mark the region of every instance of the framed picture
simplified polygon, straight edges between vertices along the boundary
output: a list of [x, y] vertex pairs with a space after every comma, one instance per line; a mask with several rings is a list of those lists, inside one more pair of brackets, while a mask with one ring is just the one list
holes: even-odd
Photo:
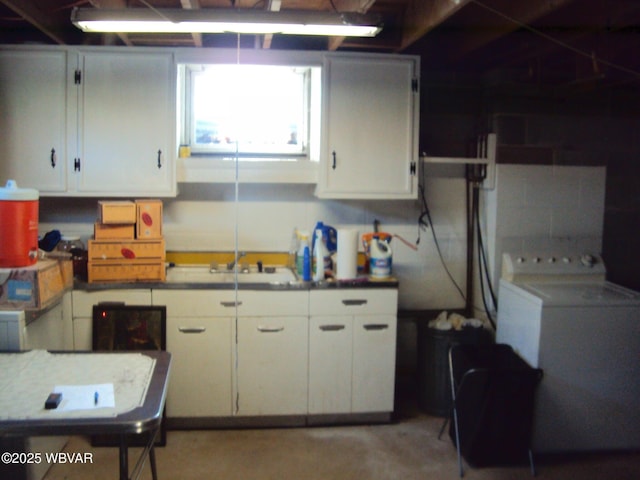
[[[93, 329], [92, 340], [93, 351], [119, 351], [166, 350], [166, 306], [128, 305], [121, 303], [101, 303], [93, 306], [93, 312], [92, 325]], [[118, 436], [108, 435], [93, 435], [92, 440], [92, 446], [115, 446], [119, 444]], [[145, 446], [148, 442], [148, 433], [139, 435], [130, 435], [128, 441], [130, 446]], [[166, 446], [166, 431], [163, 421], [159, 434], [155, 442], [155, 446]]]

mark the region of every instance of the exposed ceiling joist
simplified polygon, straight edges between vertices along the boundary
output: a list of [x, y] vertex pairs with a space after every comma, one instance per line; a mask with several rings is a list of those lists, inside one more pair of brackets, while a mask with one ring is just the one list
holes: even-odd
[[[180, 0], [183, 9], [201, 9], [199, 0]], [[195, 46], [199, 47], [203, 47], [202, 37], [202, 33], [192, 33], [191, 35], [193, 39]]]
[[466, 5], [472, 0], [435, 0], [428, 2], [421, 0], [411, 0], [408, 5], [405, 13], [401, 45], [399, 50], [403, 50], [409, 46], [429, 32]]
[[40, 31], [56, 43], [61, 44], [65, 44], [69, 43], [69, 38], [65, 35], [64, 30], [60, 30], [60, 25], [58, 20], [51, 16], [50, 12], [39, 10], [33, 2], [27, 2], [16, 0], [0, 0], [2, 4], [23, 18]]
[[475, 8], [466, 15], [464, 20], [457, 23], [461, 28], [470, 28], [475, 30], [473, 37], [467, 37], [453, 48], [449, 50], [449, 55], [455, 60], [471, 53], [519, 29], [524, 25], [531, 25], [537, 20], [575, 1], [576, 0], [560, 0], [537, 2], [516, 2], [509, 0], [477, 1], [473, 0], [471, 3]]
[[[596, 81], [598, 87], [619, 86], [640, 89], [640, 0], [546, 0], [528, 1], [506, 0], [111, 0], [0, 0], [0, 43], [36, 43], [43, 44], [208, 47], [236, 47], [235, 39], [229, 34], [85, 34], [71, 24], [70, 19], [72, 8], [135, 9], [177, 8], [209, 10], [221, 8], [355, 12], [379, 14], [383, 21], [384, 29], [375, 38], [346, 38], [287, 36], [275, 34], [269, 37], [254, 36], [253, 48], [353, 50], [376, 52], [394, 52], [420, 55], [423, 70], [479, 78], [511, 85], [517, 83], [554, 87]], [[250, 37], [245, 36], [242, 48], [252, 48]]]
[[[336, 10], [340, 12], [352, 12], [367, 13], [376, 1], [377, 0], [333, 0], [332, 5], [335, 6]], [[345, 37], [330, 37], [328, 43], [328, 50], [333, 51], [337, 50], [345, 41]]]

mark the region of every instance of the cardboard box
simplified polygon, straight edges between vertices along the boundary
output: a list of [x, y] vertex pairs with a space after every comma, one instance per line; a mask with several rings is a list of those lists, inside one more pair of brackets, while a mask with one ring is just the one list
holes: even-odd
[[98, 222], [104, 224], [136, 224], [136, 206], [134, 202], [128, 201], [98, 201]]
[[109, 240], [88, 240], [88, 256], [89, 262], [96, 260], [106, 261], [107, 260], [117, 263], [125, 263], [130, 260], [151, 259], [164, 261], [166, 256], [165, 246], [165, 242], [162, 238], [161, 240], [131, 240], [127, 241]]
[[0, 269], [0, 276], [3, 280], [0, 286], [0, 309], [7, 310], [42, 309], [52, 304], [60, 298], [64, 292], [73, 287], [72, 261], [66, 260], [61, 261], [48, 259], [39, 261], [32, 266], [10, 269]]
[[162, 238], [163, 205], [161, 200], [138, 200], [135, 202], [137, 215], [136, 222], [136, 237], [139, 239], [157, 239]]
[[131, 240], [135, 239], [135, 224], [112, 224], [94, 223], [94, 239], [99, 240], [111, 240], [115, 239], [126, 240]]

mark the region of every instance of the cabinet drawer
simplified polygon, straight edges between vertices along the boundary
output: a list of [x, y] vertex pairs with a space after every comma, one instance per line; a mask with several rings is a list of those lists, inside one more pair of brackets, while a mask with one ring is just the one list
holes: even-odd
[[286, 291], [240, 291], [236, 292], [232, 290], [153, 290], [153, 305], [167, 305], [167, 316], [186, 316], [190, 317], [207, 316], [236, 316], [236, 305], [238, 315], [246, 316], [285, 315], [308, 315], [308, 292]]
[[341, 315], [384, 314], [386, 313], [395, 315], [397, 312], [397, 289], [346, 289], [342, 290], [319, 290], [310, 292], [310, 315]]
[[93, 291], [86, 291], [74, 290], [72, 293], [72, 305], [73, 317], [92, 317], [92, 306], [102, 302], [122, 302], [128, 305], [151, 305], [151, 291], [147, 289], [126, 290], [110, 289], [109, 290]]
[[235, 315], [235, 309], [231, 307], [224, 307], [224, 305], [232, 305], [235, 300], [235, 292], [231, 290], [220, 290], [216, 291], [208, 290], [153, 290], [152, 296], [154, 305], [165, 305], [167, 309], [167, 317], [197, 317], [228, 316]]
[[238, 311], [239, 315], [248, 316], [264, 316], [299, 315], [308, 316], [309, 300], [309, 293], [306, 291], [238, 291]]

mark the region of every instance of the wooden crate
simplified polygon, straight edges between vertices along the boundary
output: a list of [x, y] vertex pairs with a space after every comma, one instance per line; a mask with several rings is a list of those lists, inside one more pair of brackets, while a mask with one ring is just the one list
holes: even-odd
[[161, 200], [136, 200], [137, 221], [136, 222], [136, 238], [141, 239], [158, 239], [162, 237], [163, 204]]
[[136, 206], [134, 202], [128, 201], [98, 201], [98, 222], [104, 224], [136, 224]]
[[143, 259], [150, 260], [161, 260], [164, 262], [166, 255], [164, 238], [157, 240], [89, 240], [88, 245], [88, 254], [89, 262], [96, 260], [110, 260], [116, 263], [125, 263], [129, 260], [139, 260]]
[[135, 240], [135, 224], [104, 224], [97, 222], [94, 225], [94, 240]]
[[164, 261], [135, 260], [131, 260], [126, 263], [117, 263], [109, 261], [104, 261], [97, 260], [88, 262], [88, 283], [103, 282], [164, 282], [166, 278], [166, 270]]

